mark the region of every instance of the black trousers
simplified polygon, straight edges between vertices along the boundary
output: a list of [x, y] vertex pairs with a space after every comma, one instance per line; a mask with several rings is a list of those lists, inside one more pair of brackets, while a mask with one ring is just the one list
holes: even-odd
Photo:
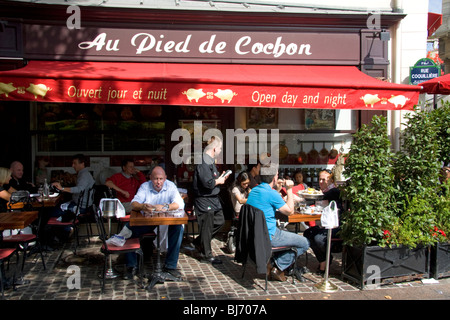
[[199, 211], [196, 209], [197, 220], [199, 228], [199, 235], [194, 241], [196, 245], [200, 247], [205, 258], [209, 258], [213, 257], [212, 253], [211, 242], [213, 237], [214, 237], [224, 224], [225, 220], [224, 219], [223, 210], [213, 211], [215, 210], [205, 211]]
[[[328, 229], [317, 227], [319, 226], [311, 227], [304, 231], [303, 236], [307, 238], [310, 242], [310, 247], [313, 251], [316, 257], [319, 262], [323, 262], [326, 260], [327, 246], [327, 241]], [[340, 227], [332, 229], [331, 238], [338, 238], [337, 234], [340, 230]], [[338, 252], [338, 250], [334, 250], [333, 246], [331, 246], [330, 252]]]

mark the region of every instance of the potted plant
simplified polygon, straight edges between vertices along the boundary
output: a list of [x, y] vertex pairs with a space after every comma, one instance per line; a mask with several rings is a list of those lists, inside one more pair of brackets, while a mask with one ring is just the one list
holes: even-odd
[[386, 129], [387, 121], [385, 117], [374, 116], [370, 125], [364, 125], [354, 136], [353, 143], [345, 164], [345, 175], [349, 178], [342, 191], [349, 203], [349, 211], [343, 214], [342, 230], [340, 236], [344, 241], [342, 274], [343, 278], [351, 279], [359, 283], [362, 288], [373, 279], [380, 282], [385, 279], [409, 275], [412, 271], [417, 274], [428, 273], [428, 252], [422, 248], [412, 249], [395, 243], [391, 226], [398, 225], [400, 210], [398, 199], [398, 190], [395, 185], [395, 173], [392, 164], [395, 155], [391, 150], [391, 145]]
[[394, 155], [386, 130], [386, 118], [375, 116], [369, 126], [363, 126], [354, 136], [354, 140], [345, 165], [345, 174], [349, 178], [343, 189], [343, 193], [349, 202], [349, 210], [343, 216], [343, 224], [340, 236], [344, 240], [343, 263], [343, 277], [358, 281], [362, 286], [373, 279], [380, 281], [389, 278], [393, 280], [417, 277], [428, 277], [430, 269], [430, 245], [434, 245], [438, 240], [433, 229], [441, 230], [444, 234], [443, 214], [438, 205], [445, 206], [442, 202], [436, 200], [440, 185], [439, 181], [440, 157], [442, 146], [438, 137], [442, 129], [434, 113], [416, 112], [407, 116], [406, 128], [402, 133], [402, 149]]
[[348, 179], [342, 191], [349, 204], [349, 211], [343, 217], [341, 236], [345, 243], [355, 246], [376, 244], [386, 246], [386, 238], [384, 233], [396, 218], [398, 207], [396, 201], [396, 190], [394, 186], [394, 177], [391, 164], [393, 154], [390, 149], [391, 144], [386, 131], [386, 125], [387, 121], [385, 117], [374, 116], [370, 125], [363, 125], [353, 137], [352, 146], [345, 163], [345, 174]]
[[[442, 169], [441, 176], [442, 189], [436, 194], [435, 205], [435, 210], [437, 214], [436, 221], [436, 225], [433, 229], [433, 236], [437, 239], [437, 243], [431, 247], [431, 276], [436, 279], [450, 276], [450, 243], [449, 239], [450, 229], [450, 180], [445, 181], [446, 173]], [[448, 102], [442, 102], [443, 106], [432, 111], [431, 115], [438, 128], [437, 140], [440, 147], [439, 154], [439, 159], [444, 164], [450, 164], [450, 103]]]
[[450, 243], [449, 239], [450, 225], [450, 180], [442, 184], [442, 193], [437, 195], [435, 201], [435, 211], [441, 213], [437, 215], [436, 221], [436, 225], [431, 229], [432, 235], [436, 239], [436, 243], [431, 248], [431, 276], [436, 279], [450, 276]]

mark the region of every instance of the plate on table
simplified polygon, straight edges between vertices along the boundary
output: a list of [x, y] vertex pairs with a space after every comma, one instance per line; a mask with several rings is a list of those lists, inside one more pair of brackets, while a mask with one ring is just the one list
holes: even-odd
[[309, 191], [303, 190], [299, 192], [298, 191], [298, 196], [299, 195], [306, 199], [319, 200], [324, 196], [321, 190], [317, 191], [319, 190]]
[[300, 213], [303, 213], [301, 214], [312, 215], [316, 215], [322, 213], [314, 209], [308, 208]]
[[58, 193], [52, 193], [48, 195], [50, 196], [48, 197], [52, 198], [56, 197], [60, 194]]

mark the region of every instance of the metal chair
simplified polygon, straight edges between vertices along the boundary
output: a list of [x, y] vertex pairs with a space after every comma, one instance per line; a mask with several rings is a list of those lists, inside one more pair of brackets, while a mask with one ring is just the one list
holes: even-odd
[[78, 214], [81, 207], [82, 201], [84, 194], [85, 190], [82, 190], [79, 195], [78, 199], [77, 208], [74, 218], [68, 221], [59, 221], [57, 217], [52, 217], [48, 220], [47, 225], [47, 226], [52, 227], [56, 227], [60, 228], [65, 227], [72, 227], [76, 238], [76, 242], [74, 250], [74, 254], [76, 255], [76, 251], [78, 246], [79, 246], [79, 240], [78, 227], [79, 223]]
[[16, 234], [12, 234], [8, 236], [3, 236], [3, 242], [7, 245], [15, 244], [17, 251], [23, 251], [23, 256], [21, 270], [23, 273], [26, 258], [30, 248], [30, 244], [35, 241], [35, 247], [40, 254], [40, 255], [44, 270], [46, 270], [46, 267], [42, 248], [41, 243], [39, 236], [39, 232], [41, 223], [41, 213], [39, 216], [37, 224], [33, 224], [31, 225], [33, 232], [32, 234], [26, 234], [20, 232]]
[[139, 238], [135, 238], [127, 239], [123, 246], [117, 246], [107, 243], [107, 234], [105, 228], [101, 211], [94, 206], [95, 218], [98, 230], [99, 230], [99, 236], [102, 242], [102, 246], [100, 250], [105, 256], [105, 260], [102, 275], [100, 276], [102, 288], [101, 291], [104, 292], [105, 281], [106, 275], [107, 266], [109, 259], [110, 255], [115, 254], [121, 254], [126, 253], [133, 252], [139, 255], [138, 271], [140, 282], [143, 288], [143, 279], [142, 275], [143, 267], [143, 251], [142, 251]]
[[[82, 224], [86, 226], [86, 231], [89, 245], [90, 243], [90, 237], [93, 236], [93, 232], [91, 222], [95, 222], [94, 217], [93, 219], [94, 213], [93, 208], [95, 193], [95, 189], [93, 185], [88, 191], [88, 194], [86, 206], [82, 206], [82, 202], [79, 201], [79, 206], [77, 210], [78, 214], [77, 213], [77, 217], [79, 228]], [[84, 210], [82, 209], [85, 209], [83, 213], [80, 212]], [[77, 236], [81, 237], [80, 235]]]
[[[188, 223], [186, 224], [186, 228], [185, 232], [187, 237], [192, 236], [192, 239], [196, 233], [195, 232], [195, 225], [197, 222], [197, 216], [196, 216], [194, 208], [191, 209], [185, 209], [185, 211], [188, 216]], [[190, 228], [189, 229], [189, 224], [191, 227], [191, 232], [189, 232]]]
[[[16, 253], [16, 249], [14, 248], [0, 248], [0, 282], [2, 298], [4, 298], [4, 283], [6, 279], [6, 274], [4, 271], [4, 261], [9, 260], [11, 256], [15, 253]], [[14, 284], [14, 279], [13, 281], [13, 286]]]
[[[293, 251], [295, 255], [294, 264], [294, 271], [297, 269], [297, 252], [295, 247], [290, 246], [272, 247], [264, 214], [261, 210], [245, 203], [241, 208], [239, 216], [239, 223], [236, 235], [236, 242], [235, 261], [243, 263], [243, 270], [242, 277], [244, 279], [248, 257], [250, 257], [256, 264], [258, 274], [265, 273], [265, 286], [264, 290], [267, 291], [268, 280], [270, 271], [267, 267], [274, 254], [283, 251]], [[292, 272], [292, 283], [295, 284], [295, 272]], [[258, 246], [258, 252], [256, 249]]]

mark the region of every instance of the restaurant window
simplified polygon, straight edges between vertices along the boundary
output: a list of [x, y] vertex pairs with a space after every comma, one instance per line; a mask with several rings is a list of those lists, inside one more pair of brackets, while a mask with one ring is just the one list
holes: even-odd
[[[319, 171], [323, 169], [331, 169], [335, 164], [340, 153], [348, 151], [351, 145], [352, 135], [357, 130], [358, 118], [358, 111], [353, 110], [309, 109], [257, 108], [236, 108], [235, 128], [252, 129], [267, 129], [268, 134], [266, 148], [272, 147], [270, 129], [279, 129], [279, 157], [281, 173], [292, 176], [296, 171], [301, 170], [307, 183], [316, 187], [318, 182], [317, 176]], [[260, 148], [259, 144], [251, 150], [250, 143], [244, 153], [249, 154], [255, 154], [259, 152], [255, 148]], [[237, 166], [237, 172], [243, 170], [242, 166]]]
[[50, 152], [55, 153], [74, 152], [79, 151], [105, 153], [141, 152], [164, 155], [165, 139], [165, 121], [161, 118], [162, 110], [161, 106], [111, 105], [48, 103], [38, 103], [35, 109], [35, 119], [34, 128], [37, 139], [37, 154]]

